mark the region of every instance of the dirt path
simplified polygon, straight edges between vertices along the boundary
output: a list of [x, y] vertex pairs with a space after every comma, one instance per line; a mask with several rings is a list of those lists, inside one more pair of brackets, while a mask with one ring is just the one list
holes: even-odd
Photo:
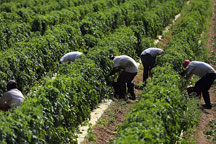
[[[216, 112], [215, 97], [215, 93], [212, 88], [210, 91], [212, 105], [213, 105], [212, 109], [202, 109], [202, 115], [200, 119], [199, 125], [197, 127], [196, 131], [194, 135], [194, 139], [196, 140], [196, 144], [212, 144], [215, 142], [212, 142], [213, 137], [210, 137], [208, 136], [204, 133], [205, 131], [210, 129], [209, 122], [213, 120], [216, 120]], [[201, 103], [204, 104], [204, 102], [202, 99]]]
[[[197, 127], [196, 131], [194, 135], [194, 139], [196, 140], [196, 144], [212, 144], [214, 143], [212, 139], [214, 138], [212, 137], [210, 137], [205, 134], [204, 135], [204, 131], [208, 130], [210, 129], [209, 122], [213, 120], [216, 120], [216, 101], [215, 103], [216, 97], [215, 88], [211, 88], [210, 91], [210, 95], [212, 106], [213, 106], [212, 109], [202, 109], [202, 115], [200, 119], [199, 125]], [[213, 44], [214, 44], [215, 41], [214, 38], [216, 35], [214, 28], [216, 27], [216, 19], [215, 21], [216, 16], [215, 12], [216, 0], [214, 0], [214, 2], [212, 12], [211, 24], [209, 32], [209, 38], [207, 43], [207, 47], [211, 50], [209, 51], [216, 51]], [[201, 104], [204, 104], [203, 98], [201, 101]]]

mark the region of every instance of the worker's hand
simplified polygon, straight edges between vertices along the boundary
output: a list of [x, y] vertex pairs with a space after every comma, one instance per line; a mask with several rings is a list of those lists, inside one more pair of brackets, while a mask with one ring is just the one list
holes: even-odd
[[183, 77], [185, 76], [185, 71], [184, 71], [179, 74]]

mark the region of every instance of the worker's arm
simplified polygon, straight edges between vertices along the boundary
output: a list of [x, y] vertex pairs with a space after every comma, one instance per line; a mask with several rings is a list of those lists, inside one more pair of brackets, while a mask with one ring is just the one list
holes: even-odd
[[189, 79], [192, 75], [193, 67], [192, 66], [188, 66], [186, 70], [183, 71], [180, 75], [184, 77], [186, 74], [186, 79]]
[[164, 51], [161, 51], [156, 55], [160, 56], [158, 55], [163, 55], [164, 53]]
[[[188, 80], [189, 79], [191, 78], [192, 75], [192, 73], [187, 73], [187, 71], [183, 71], [180, 75], [184, 77], [185, 76], [185, 78]], [[185, 75], [186, 75], [186, 76]]]
[[192, 74], [193, 73], [188, 73], [186, 76], [186, 78], [187, 80], [191, 78]]

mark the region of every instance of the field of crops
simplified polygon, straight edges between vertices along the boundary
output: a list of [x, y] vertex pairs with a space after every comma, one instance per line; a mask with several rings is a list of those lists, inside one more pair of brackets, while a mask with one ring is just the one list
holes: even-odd
[[[1, 0], [0, 3], [0, 75], [1, 79], [0, 84], [0, 93], [6, 92], [6, 84], [9, 79], [15, 79], [18, 84], [18, 88], [23, 92], [26, 97], [26, 101], [19, 107], [6, 113], [0, 112], [1, 117], [0, 124], [0, 141], [3, 143], [76, 143], [76, 137], [75, 133], [79, 125], [84, 121], [90, 117], [90, 113], [103, 99], [112, 97], [113, 93], [111, 83], [117, 76], [109, 76], [114, 64], [109, 58], [110, 54], [118, 55], [122, 54], [129, 55], [139, 62], [139, 57], [142, 51], [149, 47], [156, 47], [153, 42], [173, 20], [177, 14], [181, 13], [182, 7], [186, 5], [187, 0]], [[183, 70], [182, 63], [185, 59], [205, 60], [207, 57], [207, 51], [205, 47], [205, 38], [201, 34], [206, 31], [206, 25], [211, 7], [211, 1], [205, 0], [191, 0], [188, 6], [188, 12], [184, 14], [180, 24], [174, 31], [171, 39], [164, 49], [166, 53], [156, 61], [158, 66], [153, 69], [154, 74], [152, 79], [148, 81], [148, 85], [144, 88], [141, 99], [134, 110], [128, 115], [127, 120], [122, 126], [120, 131], [120, 135], [114, 142], [119, 143], [174, 143], [178, 140], [181, 131], [186, 129], [195, 123], [193, 117], [187, 118], [187, 99], [184, 97], [185, 93], [183, 89], [186, 85], [185, 80], [180, 77], [179, 73]], [[83, 55], [73, 63], [69, 64], [60, 64], [59, 61], [64, 54], [71, 51], [79, 51], [87, 53]], [[54, 74], [57, 74], [56, 78], [52, 80]]]

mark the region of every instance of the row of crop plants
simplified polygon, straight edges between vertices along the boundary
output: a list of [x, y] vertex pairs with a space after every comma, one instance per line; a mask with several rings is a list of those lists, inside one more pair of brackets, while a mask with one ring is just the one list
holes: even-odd
[[[76, 7], [71, 7], [67, 9], [64, 9], [60, 11], [53, 11], [44, 15], [37, 14], [39, 15], [31, 14], [34, 12], [27, 12], [24, 14], [20, 14], [19, 10], [14, 11], [16, 12], [11, 13], [2, 12], [1, 21], [1, 49], [5, 50], [11, 47], [17, 42], [22, 41], [30, 41], [31, 38], [45, 33], [47, 30], [48, 33], [57, 27], [61, 27], [66, 24], [72, 26], [76, 28], [80, 27], [82, 30], [82, 34], [90, 33], [88, 31], [96, 33], [94, 30], [97, 30], [96, 27], [103, 27], [103, 25], [106, 27], [116, 27], [119, 23], [119, 22], [123, 23], [126, 21], [130, 21], [131, 12], [138, 12], [143, 11], [147, 8], [155, 7], [157, 0], [153, 1], [141, 0], [133, 1], [128, 0], [128, 1], [122, 4], [122, 6], [117, 6], [117, 4], [121, 4], [121, 0], [117, 0], [103, 1], [99, 0], [89, 4], [83, 5]], [[15, 15], [10, 19], [4, 17], [4, 13], [9, 14]], [[104, 18], [105, 24], [100, 23]], [[92, 23], [94, 22], [90, 19], [96, 19], [96, 22]], [[102, 11], [107, 7], [108, 11]], [[99, 11], [99, 13], [95, 13], [95, 11]], [[14, 17], [18, 17], [17, 21]], [[84, 15], [89, 14], [88, 17]], [[11, 23], [12, 21], [18, 23]], [[81, 21], [84, 17], [85, 20]], [[109, 9], [111, 7], [115, 8]], [[114, 29], [110, 28], [108, 29]]]
[[[75, 62], [69, 65], [65, 64], [61, 65], [57, 68], [58, 72], [56, 79], [44, 78], [41, 83], [35, 86], [28, 95], [28, 97], [21, 107], [17, 108], [13, 113], [8, 113], [4, 116], [1, 112], [2, 118], [0, 122], [1, 124], [0, 131], [1, 135], [0, 138], [2, 142], [13, 143], [13, 142], [22, 143], [75, 143], [76, 141], [76, 137], [74, 133], [78, 125], [90, 117], [90, 111], [96, 107], [101, 100], [109, 96], [113, 91], [109, 84], [115, 78], [110, 76], [109, 75], [112, 69], [112, 61], [108, 59], [110, 54], [127, 54], [137, 59], [137, 58], [142, 50], [153, 45], [153, 40], [156, 36], [155, 32], [160, 31], [160, 34], [167, 24], [169, 24], [175, 16], [181, 9], [185, 2], [180, 0], [172, 0], [162, 3], [155, 8], [145, 12], [140, 11], [134, 12], [128, 11], [134, 18], [130, 17], [129, 24], [119, 27], [105, 36], [97, 38], [89, 34], [97, 42], [89, 49], [88, 54], [84, 55]], [[43, 36], [42, 35], [40, 43], [28, 43], [23, 50], [29, 48], [28, 54], [24, 53], [26, 57], [32, 53], [40, 61], [36, 61], [32, 58], [21, 62], [24, 54], [18, 53], [13, 59], [17, 61], [24, 66], [23, 70], [27, 70], [33, 72], [38, 72], [43, 71], [43, 67], [37, 66], [34, 70], [28, 69], [30, 64], [32, 67], [41, 61], [42, 61], [49, 67], [58, 67], [52, 63], [59, 58], [61, 54], [69, 50], [64, 47], [60, 48], [61, 43], [55, 42], [54, 40], [58, 41], [60, 38], [56, 39], [54, 35], [47, 35], [47, 37]], [[68, 30], [61, 33], [57, 30], [54, 34], [58, 35], [59, 34], [69, 35], [75, 39], [77, 35], [73, 35], [72, 30], [80, 31], [67, 26]], [[9, 67], [10, 65], [16, 62], [11, 61], [7, 63]], [[18, 66], [16, 66], [17, 70], [21, 72]], [[50, 55], [54, 57], [54, 60], [49, 57]], [[30, 78], [34, 77], [36, 75], [32, 74]], [[48, 47], [50, 49], [44, 49], [44, 47]], [[99, 31], [104, 29], [95, 29]], [[46, 70], [49, 72], [51, 68]], [[152, 38], [145, 37], [143, 36], [148, 36]], [[34, 51], [38, 52], [36, 55]], [[25, 77], [25, 74], [21, 76]]]
[[[91, 3], [87, 1], [81, 5], [77, 6], [72, 6], [58, 10], [51, 10], [53, 11], [48, 10], [46, 13], [42, 14], [35, 12], [31, 7], [17, 6], [20, 3], [13, 2], [13, 4], [9, 3], [0, 6], [0, 11], [1, 11], [0, 15], [1, 27], [0, 32], [1, 30], [1, 50], [5, 50], [11, 47], [17, 42], [24, 41], [28, 41], [33, 37], [37, 36], [41, 34], [44, 34], [46, 30], [53, 29], [54, 25], [74, 23], [75, 21], [79, 21], [87, 14], [92, 12], [96, 12], [105, 9], [107, 9], [116, 5], [120, 4], [125, 1], [121, 0], [114, 0], [104, 1], [98, 0]], [[11, 9], [9, 10], [6, 9]]]
[[[85, 39], [80, 31], [80, 27], [78, 23], [73, 18], [74, 14], [68, 13], [63, 13], [59, 16], [53, 15], [56, 19], [56, 21], [61, 21], [55, 26], [53, 25], [51, 29], [47, 30], [47, 33], [43, 36], [40, 35], [41, 31], [40, 30], [41, 25], [47, 25], [48, 21], [41, 20], [39, 19], [35, 27], [39, 28], [39, 35], [35, 31], [32, 35], [31, 29], [34, 29], [31, 26], [23, 27], [24, 22], [21, 24], [21, 28], [17, 25], [12, 23], [10, 28], [8, 22], [2, 24], [2, 28], [7, 33], [1, 33], [1, 44], [2, 44], [1, 48], [4, 49], [6, 46], [6, 51], [1, 53], [2, 58], [1, 71], [2, 82], [1, 83], [1, 91], [3, 91], [7, 80], [10, 79], [16, 79], [20, 84], [20, 88], [27, 92], [29, 86], [33, 85], [35, 80], [37, 80], [47, 72], [56, 70], [55, 64], [63, 54], [69, 51], [76, 50], [84, 51], [86, 48], [84, 39]], [[76, 7], [77, 16], [82, 9], [83, 8], [78, 7]], [[26, 35], [27, 39], [23, 39]], [[113, 3], [118, 1], [113, 0]], [[86, 6], [90, 6], [89, 4]]]
[[[198, 121], [195, 117], [195, 111], [189, 111], [188, 99], [184, 89], [186, 82], [180, 75], [183, 69], [182, 64], [185, 59], [196, 60], [206, 60], [207, 56], [207, 49], [205, 46], [205, 41], [199, 43], [200, 38], [202, 40], [201, 33], [206, 30], [206, 22], [209, 21], [209, 17], [211, 12], [212, 1], [204, 0], [191, 0], [187, 13], [183, 15], [183, 19], [176, 29], [174, 31], [171, 39], [165, 47], [165, 54], [157, 60], [158, 66], [153, 71], [154, 74], [152, 79], [144, 89], [142, 95], [142, 99], [127, 116], [127, 120], [119, 128], [119, 137], [115, 139], [115, 143], [129, 144], [130, 143], [163, 143], [172, 144], [179, 140], [181, 132], [193, 126]], [[197, 109], [197, 105], [193, 105], [191, 109]]]
[[[64, 8], [66, 8], [83, 5], [89, 3], [96, 1], [97, 0], [87, 0], [89, 1], [83, 0], [72, 0], [74, 1], [68, 0], [36, 0], [8, 0], [7, 2], [3, 0], [0, 7], [1, 12], [17, 12], [20, 10], [27, 9], [25, 10], [30, 10], [30, 14], [45, 14], [50, 12], [51, 11], [60, 10]], [[18, 17], [20, 16], [18, 15], [17, 15]], [[120, 1], [122, 0], [118, 0]]]
[[[65, 53], [74, 50], [86, 51], [87, 47], [92, 47], [97, 44], [100, 39], [96, 39], [99, 38], [93, 34], [98, 33], [104, 32], [102, 26], [108, 27], [112, 30], [118, 27], [116, 21], [121, 21], [123, 20], [122, 24], [124, 25], [124, 21], [128, 20], [130, 16], [136, 17], [137, 12], [141, 12], [144, 10], [140, 7], [145, 7], [145, 5], [150, 7], [157, 6], [155, 0], [153, 5], [147, 0], [139, 1], [141, 0], [137, 0], [132, 2], [129, 1], [128, 4], [123, 4], [121, 12], [117, 8], [112, 14], [112, 10], [106, 10], [106, 14], [102, 17], [107, 19], [102, 19], [96, 20], [97, 24], [94, 24], [98, 27], [92, 26], [96, 29], [90, 31], [90, 33], [84, 31], [88, 28], [88, 20], [86, 23], [86, 20], [78, 22], [73, 21], [53, 26], [51, 29], [45, 31], [44, 35], [40, 35], [41, 31], [37, 34], [34, 34], [32, 38], [17, 43], [12, 40], [13, 45], [8, 49], [0, 54], [2, 59], [1, 68], [1, 72], [2, 82], [0, 86], [0, 90], [4, 91], [7, 79], [17, 79], [19, 84], [19, 88], [26, 92], [34, 83], [34, 81], [38, 80], [47, 73], [52, 72], [57, 70], [56, 66], [61, 56]], [[142, 17], [139, 17], [134, 20], [144, 24], [139, 27], [149, 24], [146, 20], [142, 20]], [[178, 7], [182, 3], [174, 5], [174, 2], [170, 1], [169, 3], [169, 7], [171, 6]], [[14, 38], [19, 37], [18, 33], [11, 34], [11, 32], [9, 32]], [[145, 29], [139, 30], [137, 34], [145, 33]], [[168, 13], [175, 13], [178, 11], [174, 9]], [[129, 10], [128, 14], [124, 14], [124, 10]], [[97, 17], [101, 17], [103, 13], [99, 13]], [[157, 17], [153, 20], [162, 19], [164, 18]], [[102, 25], [101, 21], [105, 21], [105, 25]], [[160, 25], [160, 31], [162, 31], [162, 27]], [[44, 24], [40, 23], [37, 27]], [[148, 15], [147, 18], [149, 18], [152, 16]], [[84, 19], [88, 19], [87, 15]], [[127, 7], [133, 7], [129, 9]], [[140, 8], [139, 10], [136, 8]], [[109, 17], [113, 15], [113, 17]]]

